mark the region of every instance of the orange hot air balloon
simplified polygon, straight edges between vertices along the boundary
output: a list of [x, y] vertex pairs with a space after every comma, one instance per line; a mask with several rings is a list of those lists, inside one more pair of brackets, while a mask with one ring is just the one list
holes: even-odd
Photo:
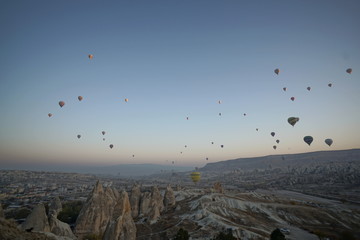
[[128, 102], [129, 101], [128, 98], [125, 98], [125, 102]]
[[277, 67], [274, 71], [276, 75], [277, 73], [277, 76], [280, 72], [280, 71]]
[[88, 57], [91, 61], [93, 59], [93, 55], [91, 54], [89, 54]]
[[289, 98], [293, 101], [295, 100], [295, 97], [293, 97]]
[[66, 104], [65, 103], [64, 101], [59, 101], [59, 106], [62, 107]]
[[83, 100], [83, 97], [82, 96], [78, 96], [78, 100], [81, 101]]
[[51, 117], [53, 115], [50, 113], [48, 113], [48, 117]]
[[353, 73], [352, 72], [352, 69], [350, 68], [349, 68], [345, 71], [349, 74]]

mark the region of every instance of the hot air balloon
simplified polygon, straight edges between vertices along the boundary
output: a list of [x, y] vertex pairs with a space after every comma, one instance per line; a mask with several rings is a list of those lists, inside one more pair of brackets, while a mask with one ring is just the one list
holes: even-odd
[[275, 145], [274, 144], [273, 149], [276, 150], [277, 146]]
[[305, 142], [310, 146], [313, 141], [313, 137], [311, 136], [305, 136], [303, 140], [305, 141], [303, 142]]
[[211, 142], [211, 144], [214, 144], [214, 142]]
[[293, 101], [295, 100], [295, 97], [293, 97], [289, 98]]
[[182, 154], [184, 152], [179, 152]]
[[172, 161], [172, 164], [174, 164], [174, 161]]
[[187, 146], [188, 145], [185, 145], [185, 149]]
[[219, 113], [219, 117], [220, 116], [223, 114]]
[[243, 115], [246, 116], [248, 114], [244, 113]]
[[256, 131], [258, 131], [258, 128], [256, 128]]
[[205, 159], [208, 160], [208, 158]]
[[111, 144], [108, 146], [112, 149], [113, 148], [113, 144]]
[[221, 148], [225, 147], [223, 146], [225, 145], [221, 145]]
[[276, 75], [277, 74], [278, 75], [280, 71], [277, 67], [274, 71]]
[[220, 99], [218, 102], [218, 104], [221, 104], [222, 103]]
[[307, 87], [307, 90], [310, 91], [311, 89], [311, 87]]
[[200, 172], [192, 172], [190, 175], [190, 177], [194, 183], [196, 183], [200, 180], [201, 176]]
[[106, 132], [104, 131], [102, 131], [102, 135], [105, 135]]
[[48, 113], [48, 117], [51, 117], [53, 115], [50, 113]]
[[276, 144], [277, 142], [279, 145], [280, 140], [276, 140]]
[[83, 97], [82, 96], [78, 96], [78, 100], [81, 101], [82, 101]]
[[186, 117], [187, 120], [189, 120], [189, 117]]
[[353, 73], [352, 72], [352, 69], [350, 68], [349, 68], [345, 71], [349, 74]]
[[93, 55], [91, 54], [89, 54], [88, 57], [90, 60], [93, 59]]
[[333, 142], [333, 140], [329, 138], [330, 139], [325, 139], [325, 143], [329, 146], [331, 146]]
[[125, 98], [125, 102], [128, 102], [128, 100], [129, 99]]
[[288, 89], [285, 87], [283, 87], [283, 91], [286, 91]]
[[59, 101], [59, 106], [62, 107], [66, 104], [65, 103], [64, 101]]
[[288, 119], [288, 123], [293, 126], [299, 121], [299, 118], [295, 117], [289, 117]]
[[332, 83], [329, 83], [328, 86], [331, 87], [332, 87]]
[[135, 155], [132, 155], [132, 157], [135, 157]]
[[271, 132], [271, 136], [274, 137], [275, 136], [275, 132]]
[[80, 139], [81, 137], [80, 133], [78, 136], [77, 134], [77, 138]]
[[103, 138], [103, 141], [105, 141], [105, 138]]

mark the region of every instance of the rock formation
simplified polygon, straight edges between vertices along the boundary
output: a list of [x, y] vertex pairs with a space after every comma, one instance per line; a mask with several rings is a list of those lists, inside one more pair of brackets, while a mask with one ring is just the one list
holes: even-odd
[[73, 233], [70, 227], [67, 223], [62, 222], [59, 220], [57, 218], [55, 214], [51, 214], [49, 218], [50, 232], [56, 235], [59, 236], [67, 237], [71, 239], [76, 239], [76, 237]]
[[127, 192], [123, 191], [120, 196], [117, 203], [114, 208], [114, 212], [113, 213], [112, 218], [107, 226], [106, 230], [104, 234], [103, 240], [131, 240], [136, 239], [136, 227], [134, 222], [132, 218], [132, 212]]
[[142, 193], [140, 203], [140, 215], [138, 216], [145, 217], [149, 220], [151, 224], [156, 222], [159, 217], [160, 217], [160, 213], [164, 210], [163, 198], [160, 192], [156, 186], [155, 185], [152, 189], [151, 193], [148, 192]]
[[94, 234], [100, 236], [105, 232], [106, 227], [110, 220], [113, 212], [113, 209], [117, 202], [119, 195], [118, 191], [109, 187], [104, 189], [98, 180], [92, 192], [87, 201], [81, 210], [78, 217], [76, 222], [75, 233], [76, 236], [80, 237], [84, 236], [88, 234]]
[[164, 197], [164, 201], [163, 201], [165, 209], [168, 209], [174, 206], [175, 206], [176, 202], [175, 195], [174, 197], [174, 192], [170, 185], [168, 185], [166, 189]]
[[42, 203], [38, 205], [37, 205], [26, 219], [26, 221], [21, 225], [21, 229], [23, 230], [27, 230], [31, 229], [32, 231], [49, 232], [50, 228], [44, 205]]
[[54, 197], [51, 201], [49, 205], [49, 215], [52, 216], [50, 215], [55, 215], [55, 217], [57, 217], [59, 213], [62, 209], [62, 205], [60, 200], [58, 196]]
[[224, 193], [224, 190], [220, 182], [216, 182], [213, 187], [214, 191], [218, 193]]
[[140, 208], [140, 201], [141, 195], [140, 186], [136, 184], [132, 187], [130, 199], [131, 211], [132, 217], [134, 218], [138, 217]]

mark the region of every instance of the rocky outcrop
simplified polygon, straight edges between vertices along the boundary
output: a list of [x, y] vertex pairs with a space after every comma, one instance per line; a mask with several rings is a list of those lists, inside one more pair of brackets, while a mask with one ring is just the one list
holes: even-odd
[[132, 212], [130, 203], [127, 192], [123, 191], [120, 196], [118, 201], [114, 208], [114, 211], [111, 219], [108, 225], [104, 234], [103, 240], [131, 240], [136, 239], [136, 227], [134, 222], [132, 218]]
[[82, 237], [88, 234], [94, 234], [100, 236], [102, 236], [105, 231], [108, 224], [111, 220], [114, 208], [118, 201], [119, 195], [118, 190], [108, 187], [104, 189], [98, 180], [92, 192], [87, 201], [81, 210], [77, 219], [76, 224], [75, 231], [75, 235], [81, 238]]
[[132, 189], [131, 192], [130, 198], [131, 212], [132, 217], [134, 218], [138, 217], [140, 208], [140, 203], [141, 195], [140, 186], [137, 184], [135, 184]]
[[174, 197], [174, 192], [170, 185], [168, 185], [166, 189], [164, 197], [164, 201], [163, 201], [165, 209], [168, 209], [174, 206], [175, 206], [176, 202], [175, 195]]
[[160, 216], [160, 214], [164, 209], [163, 198], [160, 192], [156, 186], [155, 185], [152, 189], [151, 193], [147, 192], [146, 192], [141, 195], [140, 206], [140, 215], [138, 216], [145, 217], [146, 217], [151, 224], [156, 222]]
[[219, 193], [223, 194], [224, 192], [224, 190], [220, 182], [216, 182], [213, 187], [213, 188], [216, 193]]
[[50, 229], [51, 233], [52, 233], [58, 236], [66, 237], [70, 239], [76, 239], [76, 237], [73, 233], [70, 227], [67, 223], [61, 222], [61, 221], [57, 219], [56, 215], [52, 214], [51, 216], [50, 214], [49, 221]]
[[58, 196], [54, 197], [51, 201], [49, 205], [49, 215], [52, 216], [50, 215], [55, 215], [56, 218], [57, 216], [62, 209], [62, 205], [60, 200]]
[[27, 230], [45, 232], [49, 232], [50, 228], [45, 208], [43, 204], [38, 204], [40, 205], [37, 205], [26, 219], [26, 221], [21, 225], [21, 229], [23, 230]]

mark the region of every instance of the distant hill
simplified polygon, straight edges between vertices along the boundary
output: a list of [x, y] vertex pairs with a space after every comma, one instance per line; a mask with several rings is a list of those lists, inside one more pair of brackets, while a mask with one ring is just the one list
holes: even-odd
[[206, 164], [200, 171], [232, 171], [236, 169], [239, 170], [250, 171], [255, 169], [278, 168], [297, 167], [299, 166], [304, 167], [305, 165], [309, 165], [323, 164], [327, 162], [343, 162], [360, 161], [360, 149], [351, 149], [349, 150], [325, 151], [312, 152], [306, 153], [294, 154], [272, 155], [260, 157], [246, 158], [242, 158], [217, 162], [211, 163]]

